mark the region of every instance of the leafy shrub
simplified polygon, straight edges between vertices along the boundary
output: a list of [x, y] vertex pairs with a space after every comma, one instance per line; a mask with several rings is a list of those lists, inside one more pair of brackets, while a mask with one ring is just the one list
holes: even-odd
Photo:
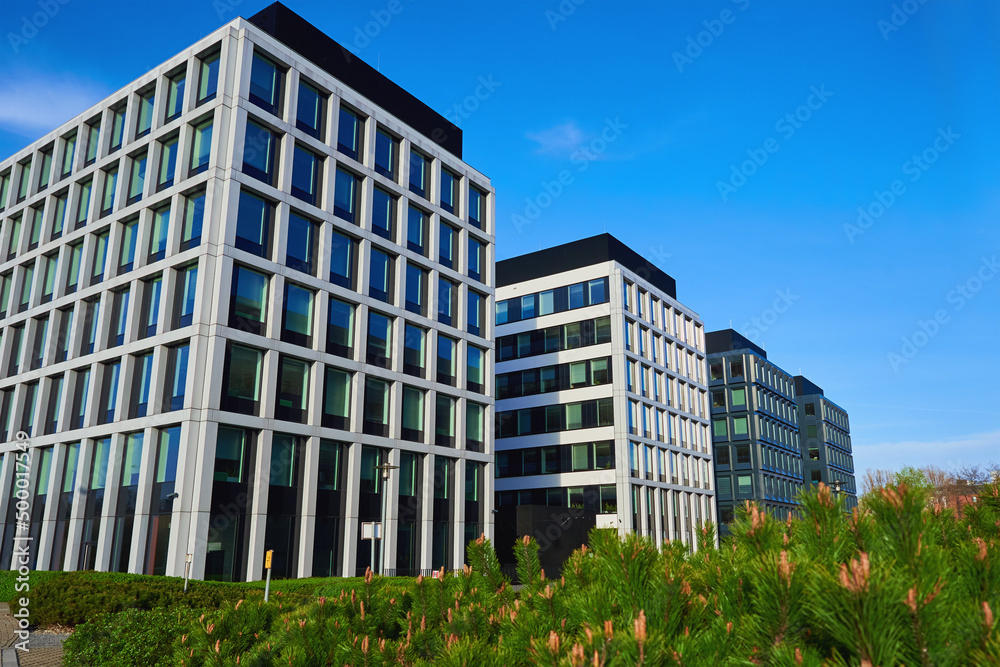
[[97, 615], [76, 628], [75, 632], [64, 643], [63, 664], [67, 667], [165, 667], [173, 664], [173, 650], [181, 635], [191, 622], [193, 614], [190, 610], [154, 610], [144, 611], [129, 609], [118, 613]]

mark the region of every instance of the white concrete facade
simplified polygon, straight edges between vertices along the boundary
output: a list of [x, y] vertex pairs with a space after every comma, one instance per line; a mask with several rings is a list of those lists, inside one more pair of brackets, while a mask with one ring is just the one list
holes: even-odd
[[[390, 476], [384, 561], [387, 572], [461, 568], [467, 535], [491, 534], [493, 387], [493, 323], [487, 315], [473, 328], [469, 294], [481, 296], [482, 313], [493, 313], [495, 196], [489, 178], [244, 19], [234, 20], [0, 164], [0, 440], [0, 515], [5, 518], [3, 544], [14, 536], [14, 437], [21, 430], [30, 436], [33, 567], [183, 574], [187, 552], [193, 554], [192, 577], [260, 579], [275, 495], [282, 484], [295, 491], [285, 532], [286, 576], [353, 575], [368, 562], [358, 536], [363, 504], [382, 494], [364, 485], [362, 459], [399, 465], [404, 455], [411, 466], [414, 514], [408, 545], [416, 554], [400, 565], [399, 471]], [[232, 315], [237, 265], [267, 278], [259, 333], [237, 326]], [[261, 255], [236, 246], [242, 191], [269, 204]], [[275, 136], [271, 184], [245, 172], [248, 119], [265, 127]], [[234, 343], [260, 354], [252, 409], [237, 413], [223, 403], [246, 366], [231, 356]], [[277, 66], [281, 80], [278, 108], [270, 111], [250, 100], [251, 72], [259, 55]], [[347, 356], [328, 352], [331, 298], [353, 306], [353, 344]], [[315, 205], [291, 193], [297, 148], [307, 149], [320, 167]], [[308, 82], [324, 99], [319, 137], [297, 128], [299, 81]], [[346, 422], [324, 427], [330, 368], [349, 373]], [[307, 337], [291, 342], [285, 339], [288, 284], [308, 295]], [[279, 417], [286, 358], [307, 369], [299, 379], [302, 419]], [[291, 214], [308, 220], [312, 271], [289, 267]], [[386, 382], [385, 432], [365, 433], [367, 378]], [[367, 359], [369, 314], [389, 317], [388, 362], [374, 365]], [[357, 159], [337, 150], [341, 104], [362, 119]], [[350, 287], [330, 282], [336, 233], [352, 239]], [[216, 448], [221, 428], [230, 446], [237, 431], [244, 434], [239, 471], [221, 471]], [[339, 168], [354, 177], [353, 223], [334, 212]], [[373, 228], [376, 186], [393, 200], [394, 231], [386, 238]], [[430, 164], [426, 197], [409, 190], [411, 151], [419, 151]], [[390, 256], [388, 291], [376, 296], [370, 283], [373, 250]], [[422, 330], [423, 367], [416, 375], [403, 371], [411, 327]], [[403, 389], [420, 398], [420, 425], [403, 440]], [[375, 170], [378, 130], [395, 140], [392, 175]], [[334, 525], [338, 533], [327, 565], [314, 563], [315, 543]], [[450, 325], [437, 316], [440, 280], [454, 284]], [[434, 375], [441, 342], [453, 341], [451, 381]], [[222, 480], [243, 488], [233, 507], [221, 507], [213, 495]], [[411, 266], [422, 270], [418, 313], [406, 308]], [[339, 495], [337, 516], [326, 515], [316, 481], [332, 470], [323, 490]], [[407, 234], [410, 205], [426, 216], [417, 250]], [[457, 179], [455, 205], [441, 205], [445, 168]], [[222, 574], [212, 569], [229, 530], [236, 534]], [[440, 244], [445, 224], [454, 236], [447, 265]], [[276, 435], [291, 454], [291, 462], [272, 456]], [[450, 424], [438, 423], [438, 395], [446, 404]], [[465, 420], [468, 414], [482, 415], [477, 437]], [[473, 192], [482, 196], [477, 220], [470, 217]], [[152, 91], [151, 120], [146, 129], [146, 102]], [[478, 382], [465, 377], [473, 359]], [[292, 476], [274, 482], [275, 469]]]
[[[598, 511], [598, 526], [616, 526], [620, 532], [635, 531], [656, 541], [679, 540], [697, 549], [696, 527], [702, 522], [715, 519], [715, 506], [703, 324], [698, 315], [642, 276], [614, 259], [498, 287], [497, 304], [517, 297], [607, 279], [607, 296], [603, 302], [497, 325], [497, 415], [506, 420], [514, 410], [610, 398], [613, 405], [612, 424], [601, 418], [596, 426], [505, 437], [495, 427], [498, 462], [497, 507], [512, 504], [580, 505]], [[608, 317], [611, 340], [564, 350], [508, 359], [501, 350], [518, 334]], [[596, 383], [589, 370], [585, 383], [549, 392], [505, 398], [501, 384], [511, 373], [608, 358], [610, 382]], [[571, 470], [528, 472], [525, 450], [613, 442], [613, 460], [598, 461], [601, 451], [587, 459], [572, 459]], [[504, 456], [523, 463], [504, 466]]]

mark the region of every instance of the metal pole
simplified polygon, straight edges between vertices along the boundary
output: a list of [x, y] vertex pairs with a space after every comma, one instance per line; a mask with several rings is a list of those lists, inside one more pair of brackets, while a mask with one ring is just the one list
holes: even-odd
[[[383, 541], [380, 548], [380, 565], [378, 574], [384, 575], [385, 555], [385, 545], [384, 541], [385, 529], [385, 522], [387, 510], [387, 484], [389, 479], [390, 471], [399, 468], [399, 466], [390, 465], [388, 461], [376, 467], [382, 471], [382, 492], [379, 527], [381, 528], [381, 538]], [[374, 573], [375, 567], [375, 560], [374, 556], [375, 542], [375, 531], [373, 525], [372, 556], [372, 568]]]
[[271, 568], [272, 564], [273, 550], [268, 550], [265, 555], [266, 579], [264, 597], [264, 601], [267, 602], [269, 598], [269, 590], [271, 575]]
[[184, 591], [186, 594], [188, 590], [189, 574], [190, 568], [192, 560], [192, 554], [188, 553], [186, 556], [185, 567], [185, 574]]

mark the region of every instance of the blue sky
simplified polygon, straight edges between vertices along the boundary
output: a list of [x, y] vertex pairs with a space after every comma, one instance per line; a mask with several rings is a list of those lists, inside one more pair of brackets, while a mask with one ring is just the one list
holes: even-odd
[[[497, 252], [500, 259], [608, 230], [676, 278], [680, 300], [701, 314], [709, 330], [733, 326], [769, 350], [769, 358], [790, 372], [806, 374], [850, 413], [857, 468], [934, 464], [945, 467], [1000, 459], [1000, 392], [993, 376], [1000, 366], [1000, 143], [1000, 4], [993, 2], [879, 1], [777, 2], [476, 1], [384, 0], [335, 3], [304, 1], [285, 3], [460, 126], [465, 131], [465, 159], [492, 179], [497, 191]], [[14, 152], [238, 15], [249, 16], [268, 3], [261, 0], [207, 0], [161, 3], [4, 0], [0, 28], [0, 156]]]

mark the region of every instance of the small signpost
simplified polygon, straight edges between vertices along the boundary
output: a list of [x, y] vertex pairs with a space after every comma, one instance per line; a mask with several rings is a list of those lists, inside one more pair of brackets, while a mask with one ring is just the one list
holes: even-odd
[[269, 589], [270, 583], [272, 562], [273, 550], [268, 550], [265, 555], [265, 559], [266, 579], [264, 597], [264, 601], [267, 602], [269, 598]]
[[[374, 567], [375, 564], [376, 540], [382, 539], [382, 522], [362, 522], [362, 540], [371, 540], [371, 562]], [[373, 573], [376, 568], [372, 567]]]

